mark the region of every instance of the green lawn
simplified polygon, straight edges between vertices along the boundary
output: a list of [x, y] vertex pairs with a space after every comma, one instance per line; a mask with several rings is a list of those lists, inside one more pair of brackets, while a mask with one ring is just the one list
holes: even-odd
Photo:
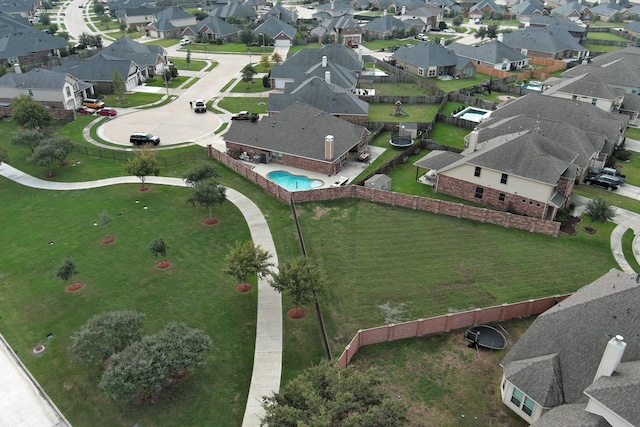
[[471, 87], [481, 83], [485, 80], [489, 81], [490, 76], [479, 73], [474, 77], [462, 79], [444, 80], [433, 79], [433, 81], [439, 88], [445, 92], [450, 92], [464, 88]]
[[[177, 88], [184, 83], [189, 79], [189, 77], [183, 76], [178, 76], [167, 81], [169, 89], [173, 89]], [[166, 85], [163, 77], [160, 76], [154, 80], [148, 80], [146, 85], [152, 87], [160, 87], [164, 88]]]
[[221, 100], [218, 104], [220, 107], [234, 113], [240, 111], [248, 111], [256, 113], [265, 113], [266, 111], [268, 98], [266, 97], [227, 97]]
[[255, 76], [251, 82], [246, 82], [240, 79], [237, 84], [232, 88], [231, 93], [254, 93], [267, 92], [272, 89], [269, 87], [264, 87], [261, 76]]
[[388, 39], [390, 40], [377, 39], [363, 43], [364, 46], [371, 50], [376, 51], [383, 49], [387, 50], [388, 48], [396, 46], [403, 46], [409, 44], [414, 45], [419, 43], [419, 41], [412, 38], [408, 38], [404, 39]]
[[[185, 58], [169, 58], [170, 62], [174, 64], [178, 70], [201, 71], [207, 66], [207, 62], [202, 60], [197, 60], [191, 59], [190, 65], [187, 63]], [[213, 63], [214, 67], [218, 64], [214, 61]]]
[[118, 99], [116, 95], [107, 95], [104, 99], [105, 105], [109, 106], [118, 107], [136, 107], [151, 104], [160, 100], [163, 96], [163, 94], [159, 94], [139, 92], [132, 93], [128, 93], [124, 95], [124, 100]]
[[403, 104], [402, 108], [406, 114], [399, 116], [394, 116], [395, 108], [395, 104], [369, 104], [369, 111], [368, 120], [376, 122], [430, 122], [435, 116], [440, 105], [432, 104]]
[[628, 41], [625, 38], [618, 35], [614, 33], [604, 32], [589, 32], [587, 36], [587, 40], [591, 39], [596, 40], [600, 40], [621, 41]]
[[[261, 54], [263, 53], [263, 48], [260, 46], [254, 46], [248, 47], [244, 44], [240, 43], [225, 43], [221, 45], [215, 44], [211, 44], [193, 43], [193, 44], [180, 48], [181, 51], [186, 51], [188, 48], [192, 51], [218, 53], [242, 53]], [[273, 47], [266, 47], [264, 52], [269, 53], [273, 52]]]
[[461, 149], [464, 149], [464, 137], [471, 132], [471, 129], [464, 128], [450, 125], [445, 123], [437, 122], [433, 127], [428, 137], [433, 140], [441, 144]]
[[[427, 89], [414, 83], [374, 83], [372, 88], [376, 90], [376, 95], [385, 96], [391, 95], [398, 96], [426, 96], [433, 95]], [[359, 86], [368, 90], [369, 85]]]
[[[290, 47], [288, 53], [292, 54], [299, 51], [303, 49], [309, 48], [318, 49], [323, 47], [320, 43], [309, 43], [305, 45], [294, 45]], [[284, 61], [285, 57], [281, 59]]]
[[621, 49], [621, 47], [619, 46], [615, 46], [595, 45], [590, 44], [586, 43], [588, 44], [584, 44], [584, 47], [589, 50], [593, 52], [610, 52], [615, 51]]
[[624, 256], [626, 260], [634, 271], [640, 272], [640, 265], [636, 259], [634, 255], [633, 248], [633, 242], [635, 238], [635, 232], [632, 228], [628, 228], [624, 234], [622, 240], [622, 247]]

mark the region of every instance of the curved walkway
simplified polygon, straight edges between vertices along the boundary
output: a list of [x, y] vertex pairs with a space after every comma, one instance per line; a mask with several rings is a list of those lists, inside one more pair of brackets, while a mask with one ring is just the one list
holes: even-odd
[[[282, 365], [282, 307], [280, 294], [271, 287], [266, 278], [258, 278], [258, 303], [255, 350], [252, 377], [242, 427], [259, 427], [262, 414], [261, 397], [279, 391]], [[55, 182], [42, 180], [31, 176], [2, 162], [0, 166], [0, 175], [27, 187], [49, 190], [74, 190], [87, 189], [127, 183], [140, 183], [138, 178], [131, 176], [119, 177], [83, 182]], [[241, 211], [249, 228], [253, 242], [272, 254], [274, 265], [278, 264], [276, 249], [266, 220], [256, 204], [239, 192], [227, 187], [226, 198]], [[156, 177], [149, 177], [146, 183], [186, 187], [184, 180], [176, 178]]]

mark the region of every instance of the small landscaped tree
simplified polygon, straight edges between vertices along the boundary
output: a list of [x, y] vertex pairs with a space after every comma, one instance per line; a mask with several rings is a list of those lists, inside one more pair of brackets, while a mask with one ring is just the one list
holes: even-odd
[[269, 252], [263, 249], [259, 246], [255, 246], [252, 241], [244, 241], [246, 242], [237, 241], [235, 247], [233, 247], [225, 259], [226, 265], [223, 272], [232, 276], [240, 282], [239, 285], [246, 284], [248, 276], [252, 275], [264, 276], [270, 273], [270, 268], [274, 264], [268, 261], [272, 256]]
[[491, 24], [487, 26], [486, 36], [491, 40], [496, 39], [498, 34], [499, 26], [500, 25], [495, 24]]
[[126, 88], [122, 75], [117, 71], [114, 71], [113, 80], [113, 92], [116, 96], [119, 99], [123, 99], [125, 94]]
[[485, 26], [481, 26], [476, 32], [474, 35], [475, 38], [479, 38], [481, 42], [487, 35], [487, 29]]
[[19, 95], [11, 101], [11, 115], [13, 120], [21, 127], [36, 130], [45, 129], [52, 123], [52, 118], [48, 110], [41, 104], [36, 101], [29, 95]]
[[29, 148], [32, 154], [35, 149], [45, 138], [45, 134], [39, 131], [30, 129], [26, 129], [20, 131], [11, 138], [11, 144], [14, 145]]
[[[97, 223], [100, 227], [104, 228], [104, 232], [103, 243], [107, 243], [113, 240], [113, 237], [108, 236], [107, 231], [108, 224], [113, 220], [109, 217], [109, 216], [107, 211], [105, 210], [99, 215]], [[106, 240], [108, 239], [109, 241]]]
[[589, 217], [591, 221], [589, 227], [584, 227], [588, 230], [585, 230], [593, 232], [594, 230], [591, 226], [594, 221], [597, 222], [604, 223], [612, 219], [615, 215], [615, 210], [605, 199], [598, 197], [591, 200], [587, 204], [584, 213]]
[[256, 68], [251, 65], [251, 64], [247, 64], [241, 71], [242, 77], [242, 81], [249, 83], [253, 83], [253, 76], [257, 74]]
[[244, 28], [239, 34], [240, 41], [247, 46], [250, 46], [256, 39], [256, 38], [252, 30], [248, 28]]
[[226, 191], [225, 187], [219, 184], [215, 178], [209, 178], [204, 180], [196, 182], [191, 188], [190, 197], [187, 202], [193, 205], [197, 204], [208, 207], [208, 217], [205, 221], [206, 224], [212, 224], [217, 223], [217, 219], [212, 217], [212, 210], [215, 205], [222, 204], [226, 198]]
[[265, 414], [260, 425], [279, 426], [325, 426], [348, 427], [354, 426], [363, 427], [399, 427], [408, 425], [405, 405], [397, 398], [382, 388], [382, 373], [372, 369], [363, 372], [353, 367], [339, 368], [329, 362], [325, 361], [317, 365], [307, 369], [295, 378], [288, 382], [276, 393], [263, 397], [262, 404]]
[[68, 154], [72, 152], [74, 148], [69, 138], [65, 137], [55, 137], [42, 141], [34, 150], [28, 161], [48, 168], [47, 176], [51, 177], [55, 176], [52, 166], [55, 162], [62, 164], [67, 158]]
[[282, 62], [282, 58], [280, 54], [278, 52], [274, 52], [271, 56], [272, 61], [278, 64]]
[[65, 282], [72, 278], [75, 275], [79, 273], [74, 262], [70, 259], [66, 259], [62, 265], [58, 269], [55, 276]]
[[278, 292], [287, 294], [291, 298], [294, 305], [299, 307], [315, 300], [317, 296], [323, 292], [326, 284], [326, 279], [320, 268], [307, 257], [302, 256], [281, 263], [278, 267], [278, 272], [271, 272], [271, 278], [270, 285]]
[[269, 60], [270, 56], [269, 54], [262, 54], [261, 57], [260, 66], [266, 71], [270, 70], [271, 66], [271, 64]]
[[197, 183], [205, 180], [211, 178], [219, 178], [219, 174], [215, 166], [211, 162], [207, 162], [198, 165], [189, 171], [184, 177], [185, 182], [191, 187]]
[[129, 158], [125, 168], [126, 172], [139, 178], [142, 184], [139, 190], [143, 191], [147, 189], [145, 182], [148, 176], [152, 174], [156, 175], [159, 173], [158, 162], [155, 156], [155, 152], [149, 148], [145, 148], [137, 153], [134, 157]]
[[165, 259], [168, 248], [163, 238], [159, 238], [154, 240], [149, 244], [149, 250], [153, 253], [156, 258], [159, 256]]
[[120, 352], [134, 342], [138, 341], [142, 338], [144, 314], [138, 312], [125, 310], [104, 313], [95, 315], [84, 325], [71, 336], [71, 344], [68, 350], [73, 361], [91, 365], [104, 363], [113, 354]]

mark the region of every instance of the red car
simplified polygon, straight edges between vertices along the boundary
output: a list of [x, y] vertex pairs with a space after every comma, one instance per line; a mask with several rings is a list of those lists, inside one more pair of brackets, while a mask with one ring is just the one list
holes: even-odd
[[95, 113], [96, 110], [95, 109], [84, 106], [80, 106], [82, 107], [78, 108], [78, 113], [83, 114], [91, 114]]
[[115, 116], [118, 114], [117, 113], [116, 109], [109, 107], [104, 107], [98, 111], [98, 115], [103, 116]]

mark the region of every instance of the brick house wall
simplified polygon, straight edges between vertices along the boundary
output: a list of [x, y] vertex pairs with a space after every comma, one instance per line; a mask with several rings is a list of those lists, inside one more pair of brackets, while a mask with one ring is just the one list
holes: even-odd
[[245, 145], [227, 142], [227, 148], [232, 157], [237, 157], [240, 153], [254, 151], [256, 155], [264, 153], [269, 157], [269, 163], [274, 164], [279, 164], [328, 175], [333, 175], [339, 170], [337, 160], [334, 162], [326, 162], [284, 154], [283, 152], [282, 160], [271, 158], [271, 151], [261, 150]]

